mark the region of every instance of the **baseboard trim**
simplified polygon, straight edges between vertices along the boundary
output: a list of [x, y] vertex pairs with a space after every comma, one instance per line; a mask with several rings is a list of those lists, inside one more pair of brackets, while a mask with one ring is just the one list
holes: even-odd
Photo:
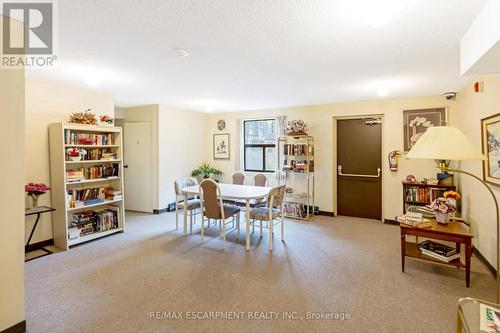
[[317, 213], [317, 215], [325, 216], [334, 217], [334, 213], [332, 212], [318, 210]]
[[154, 214], [158, 215], [166, 212], [169, 210], [166, 208], [162, 208], [164, 209], [155, 209], [153, 210], [153, 214]]
[[22, 333], [26, 332], [26, 322], [24, 319], [23, 321], [16, 324], [0, 332], [1, 333]]
[[478, 259], [486, 268], [495, 279], [496, 279], [497, 273], [496, 269], [490, 264], [487, 260], [475, 246], [473, 246], [473, 253]]
[[397, 225], [401, 224], [395, 220], [391, 219], [384, 219], [384, 224]]
[[30, 252], [41, 249], [42, 248], [47, 246], [54, 245], [54, 241], [53, 239], [49, 239], [43, 241], [31, 244], [25, 247], [25, 252]]

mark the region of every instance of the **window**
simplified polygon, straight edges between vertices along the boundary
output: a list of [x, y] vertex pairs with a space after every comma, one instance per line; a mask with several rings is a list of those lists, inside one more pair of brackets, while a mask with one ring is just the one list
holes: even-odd
[[275, 172], [276, 141], [276, 123], [275, 119], [258, 119], [256, 120], [247, 120], [243, 121], [243, 142], [244, 170], [252, 172]]

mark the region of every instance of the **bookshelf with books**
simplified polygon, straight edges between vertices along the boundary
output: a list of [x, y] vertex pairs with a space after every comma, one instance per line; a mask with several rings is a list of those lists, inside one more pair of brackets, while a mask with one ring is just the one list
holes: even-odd
[[305, 220], [310, 220], [314, 214], [314, 140], [312, 136], [302, 134], [300, 135], [286, 135], [279, 138], [278, 153], [280, 160], [279, 165], [285, 175], [283, 180], [286, 188], [286, 192], [283, 205], [284, 215], [290, 218]]
[[403, 212], [406, 213], [410, 207], [415, 206], [424, 206], [429, 205], [437, 198], [443, 196], [444, 191], [455, 191], [457, 186], [451, 185], [427, 184], [416, 182], [409, 182], [403, 181]]
[[[64, 250], [68, 250], [71, 246], [112, 234], [123, 231], [125, 224], [124, 210], [122, 148], [122, 130], [118, 127], [105, 127], [101, 126], [59, 123], [49, 125], [50, 156], [52, 197], [53, 206], [56, 210], [53, 215], [54, 245]], [[68, 149], [77, 148], [86, 152], [80, 160], [72, 160], [68, 154]]]

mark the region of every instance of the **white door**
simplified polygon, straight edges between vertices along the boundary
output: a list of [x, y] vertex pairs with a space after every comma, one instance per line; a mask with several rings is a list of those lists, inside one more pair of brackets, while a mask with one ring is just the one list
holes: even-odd
[[152, 147], [151, 122], [129, 122], [124, 124], [124, 165], [125, 187], [125, 209], [128, 210], [146, 212], [150, 213], [153, 211], [152, 198]]

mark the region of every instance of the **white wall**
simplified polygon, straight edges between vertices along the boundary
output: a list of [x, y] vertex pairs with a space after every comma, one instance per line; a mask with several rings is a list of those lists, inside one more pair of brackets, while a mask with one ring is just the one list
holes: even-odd
[[[333, 117], [360, 115], [380, 114], [384, 115], [383, 140], [383, 194], [384, 198], [383, 209], [384, 218], [393, 218], [397, 215], [402, 213], [402, 188], [401, 181], [409, 174], [414, 174], [417, 178], [430, 177], [435, 177], [436, 171], [433, 161], [401, 159], [398, 172], [389, 171], [387, 163], [387, 156], [391, 150], [403, 150], [403, 121], [402, 110], [448, 106], [450, 119], [454, 117], [456, 106], [455, 102], [446, 101], [442, 96], [429, 96], [427, 97], [393, 99], [313, 106], [227, 113], [210, 114], [207, 125], [209, 130], [207, 149], [210, 162], [224, 171], [225, 181], [230, 181], [229, 177], [236, 169], [237, 162], [236, 157], [239, 122], [245, 118], [266, 117], [280, 115], [288, 115], [288, 120], [297, 119], [302, 119], [310, 126], [310, 133], [315, 139], [316, 203], [322, 211], [332, 212], [334, 208], [334, 176], [336, 172], [334, 162], [333, 135]], [[219, 132], [216, 128], [216, 124], [219, 119], [225, 119], [227, 126], [225, 132], [230, 133], [231, 160], [214, 160], [212, 156], [212, 134]]]
[[[50, 185], [49, 153], [48, 124], [58, 122], [67, 122], [71, 113], [83, 111], [90, 108], [97, 115], [108, 115], [114, 118], [114, 101], [110, 94], [95, 90], [58, 83], [27, 79], [26, 84], [26, 144], [25, 155], [26, 165], [25, 182], [42, 182]], [[52, 223], [50, 214], [43, 214], [31, 241], [35, 243], [52, 238]], [[40, 197], [39, 204], [51, 206], [51, 200], [49, 193]], [[26, 239], [35, 220], [31, 217], [26, 225]], [[26, 197], [26, 204], [31, 205], [30, 200]]]
[[164, 208], [175, 200], [174, 191], [174, 183], [175, 179], [189, 177], [193, 169], [197, 167], [207, 159], [206, 144], [208, 135], [207, 126], [208, 114], [160, 105], [159, 120], [159, 205], [160, 209]]
[[[24, 232], [25, 228], [24, 209], [24, 158], [25, 140], [24, 135], [25, 129], [24, 125], [25, 97], [25, 80], [23, 70], [12, 70], [0, 69], [0, 155], [2, 159], [0, 166], [0, 242], [1, 246], [0, 257], [0, 332], [25, 320], [24, 301]], [[0, 16], [0, 26], [3, 22], [4, 16]], [[0, 44], [3, 39], [0, 35]]]
[[[129, 108], [117, 108], [116, 118], [122, 118], [125, 122], [146, 121], [152, 123], [153, 163], [153, 208], [159, 210], [163, 209], [175, 200], [173, 184], [175, 179], [189, 177], [192, 170], [207, 159], [205, 142], [208, 135], [206, 125], [208, 116], [203, 113], [175, 108], [163, 105], [154, 104]], [[127, 139], [126, 132], [123, 139]]]
[[[458, 127], [467, 135], [469, 139], [481, 149], [481, 119], [495, 114], [500, 113], [500, 74], [475, 77], [457, 96], [459, 104], [454, 123]], [[496, 268], [497, 248], [495, 207], [491, 196], [481, 183], [471, 177], [464, 175], [460, 176], [461, 184], [463, 213], [472, 223], [474, 237], [473, 243], [491, 264]], [[461, 168], [482, 178], [482, 161], [465, 161], [460, 163]], [[484, 93], [473, 93], [473, 81], [484, 81]], [[491, 187], [500, 201], [500, 187], [491, 186]]]

